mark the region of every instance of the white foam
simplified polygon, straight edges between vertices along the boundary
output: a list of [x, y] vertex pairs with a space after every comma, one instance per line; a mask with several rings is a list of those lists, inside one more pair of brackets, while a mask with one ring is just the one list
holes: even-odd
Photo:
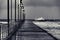
[[0, 22], [2, 24], [8, 24], [8, 22]]

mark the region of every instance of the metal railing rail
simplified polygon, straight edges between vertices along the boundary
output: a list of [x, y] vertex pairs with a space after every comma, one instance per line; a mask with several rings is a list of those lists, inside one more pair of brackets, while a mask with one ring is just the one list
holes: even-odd
[[[7, 28], [8, 30], [7, 31], [8, 31], [8, 34], [6, 38], [3, 39], [3, 36], [1, 40], [12, 40], [13, 37], [13, 35], [15, 38], [16, 36], [14, 36], [14, 35], [16, 35], [16, 33], [20, 26], [20, 28], [24, 21], [25, 20], [25, 13], [24, 13], [25, 12], [23, 7], [24, 7], [22, 2], [22, 0], [18, 1], [18, 4], [17, 4], [17, 1], [15, 0], [14, 4], [15, 3], [15, 6], [14, 7], [15, 7], [14, 19], [13, 19], [13, 10], [12, 11], [13, 3], [12, 3], [12, 0], [7, 0]], [[11, 24], [15, 27], [12, 28], [13, 29], [12, 32], [10, 32]], [[13, 22], [12, 21], [14, 20], [15, 25], [13, 25]], [[2, 25], [5, 25], [5, 24], [1, 24], [1, 27], [2, 27]], [[11, 6], [11, 11], [10, 11], [10, 6]], [[20, 18], [23, 17], [23, 19]], [[19, 4], [19, 2], [21, 3]], [[22, 16], [21, 14], [23, 14]], [[17, 6], [17, 5], [19, 5]], [[17, 10], [17, 9], [19, 9]], [[17, 15], [17, 14], [19, 14]], [[12, 15], [10, 16], [10, 15]], [[10, 19], [10, 18], [12, 18]], [[19, 20], [17, 21], [17, 20]], [[11, 1], [11, 2], [10, 2]], [[10, 4], [11, 4], [11, 5]], [[22, 9], [23, 9], [23, 10]], [[10, 13], [11, 12], [11, 13]], [[18, 12], [18, 13], [17, 13]], [[18, 17], [18, 18], [17, 17]], [[2, 29], [1, 29], [2, 30]], [[2, 33], [1, 33], [2, 34]], [[16, 40], [16, 39], [15, 40]]]
[[60, 22], [60, 19], [50, 19], [40, 20], [30, 19], [26, 19], [24, 20], [32, 21], [43, 22], [47, 21], [54, 22]]

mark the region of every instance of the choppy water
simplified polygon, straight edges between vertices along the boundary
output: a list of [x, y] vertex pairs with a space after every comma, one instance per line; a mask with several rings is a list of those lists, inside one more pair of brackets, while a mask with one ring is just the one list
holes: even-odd
[[[48, 26], [42, 26], [45, 25], [44, 23], [46, 22], [44, 22], [41, 24], [41, 22], [32, 22], [43, 29], [46, 30], [48, 33], [52, 34], [55, 37], [57, 38], [60, 39], [60, 26], [57, 26], [57, 25], [56, 26], [52, 26], [53, 22], [50, 22], [50, 24], [51, 26], [49, 26], [49, 24], [47, 24]], [[57, 23], [57, 24], [60, 25], [60, 24], [58, 24], [58, 22], [54, 22]], [[47, 21], [46, 23], [48, 23]], [[43, 24], [43, 25], [42, 24]], [[54, 25], [55, 25], [55, 24]]]

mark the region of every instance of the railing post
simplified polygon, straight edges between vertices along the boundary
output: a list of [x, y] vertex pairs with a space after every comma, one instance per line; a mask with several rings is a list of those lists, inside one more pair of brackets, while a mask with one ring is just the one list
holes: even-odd
[[19, 3], [18, 5], [18, 22], [19, 20]]
[[2, 23], [0, 26], [1, 33], [0, 36], [1, 34], [0, 40], [3, 40], [2, 28]]
[[11, 1], [11, 23], [12, 21], [12, 0]]
[[7, 0], [7, 15], [8, 27], [8, 37], [9, 35], [9, 0]]
[[22, 12], [21, 13], [22, 9], [21, 7], [22, 1], [23, 0], [20, 0], [20, 21], [21, 19], [21, 14]]
[[15, 1], [15, 23], [16, 21], [16, 0]]

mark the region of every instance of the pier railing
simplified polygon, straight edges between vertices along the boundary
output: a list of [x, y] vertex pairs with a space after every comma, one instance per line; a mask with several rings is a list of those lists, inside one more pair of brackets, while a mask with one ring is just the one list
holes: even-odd
[[[14, 1], [12, 0], [7, 0], [7, 17], [6, 21], [1, 20], [0, 25], [0, 31], [1, 29], [0, 34], [1, 32], [0, 36], [1, 35], [0, 39], [3, 40], [11, 40], [15, 37], [17, 36], [15, 36], [17, 31], [19, 28], [19, 26], [20, 28], [23, 23], [25, 19], [25, 13], [24, 6], [22, 2], [22, 0], [17, 0], [19, 1], [15, 0]], [[16, 40], [16, 39], [15, 38], [15, 40]]]

